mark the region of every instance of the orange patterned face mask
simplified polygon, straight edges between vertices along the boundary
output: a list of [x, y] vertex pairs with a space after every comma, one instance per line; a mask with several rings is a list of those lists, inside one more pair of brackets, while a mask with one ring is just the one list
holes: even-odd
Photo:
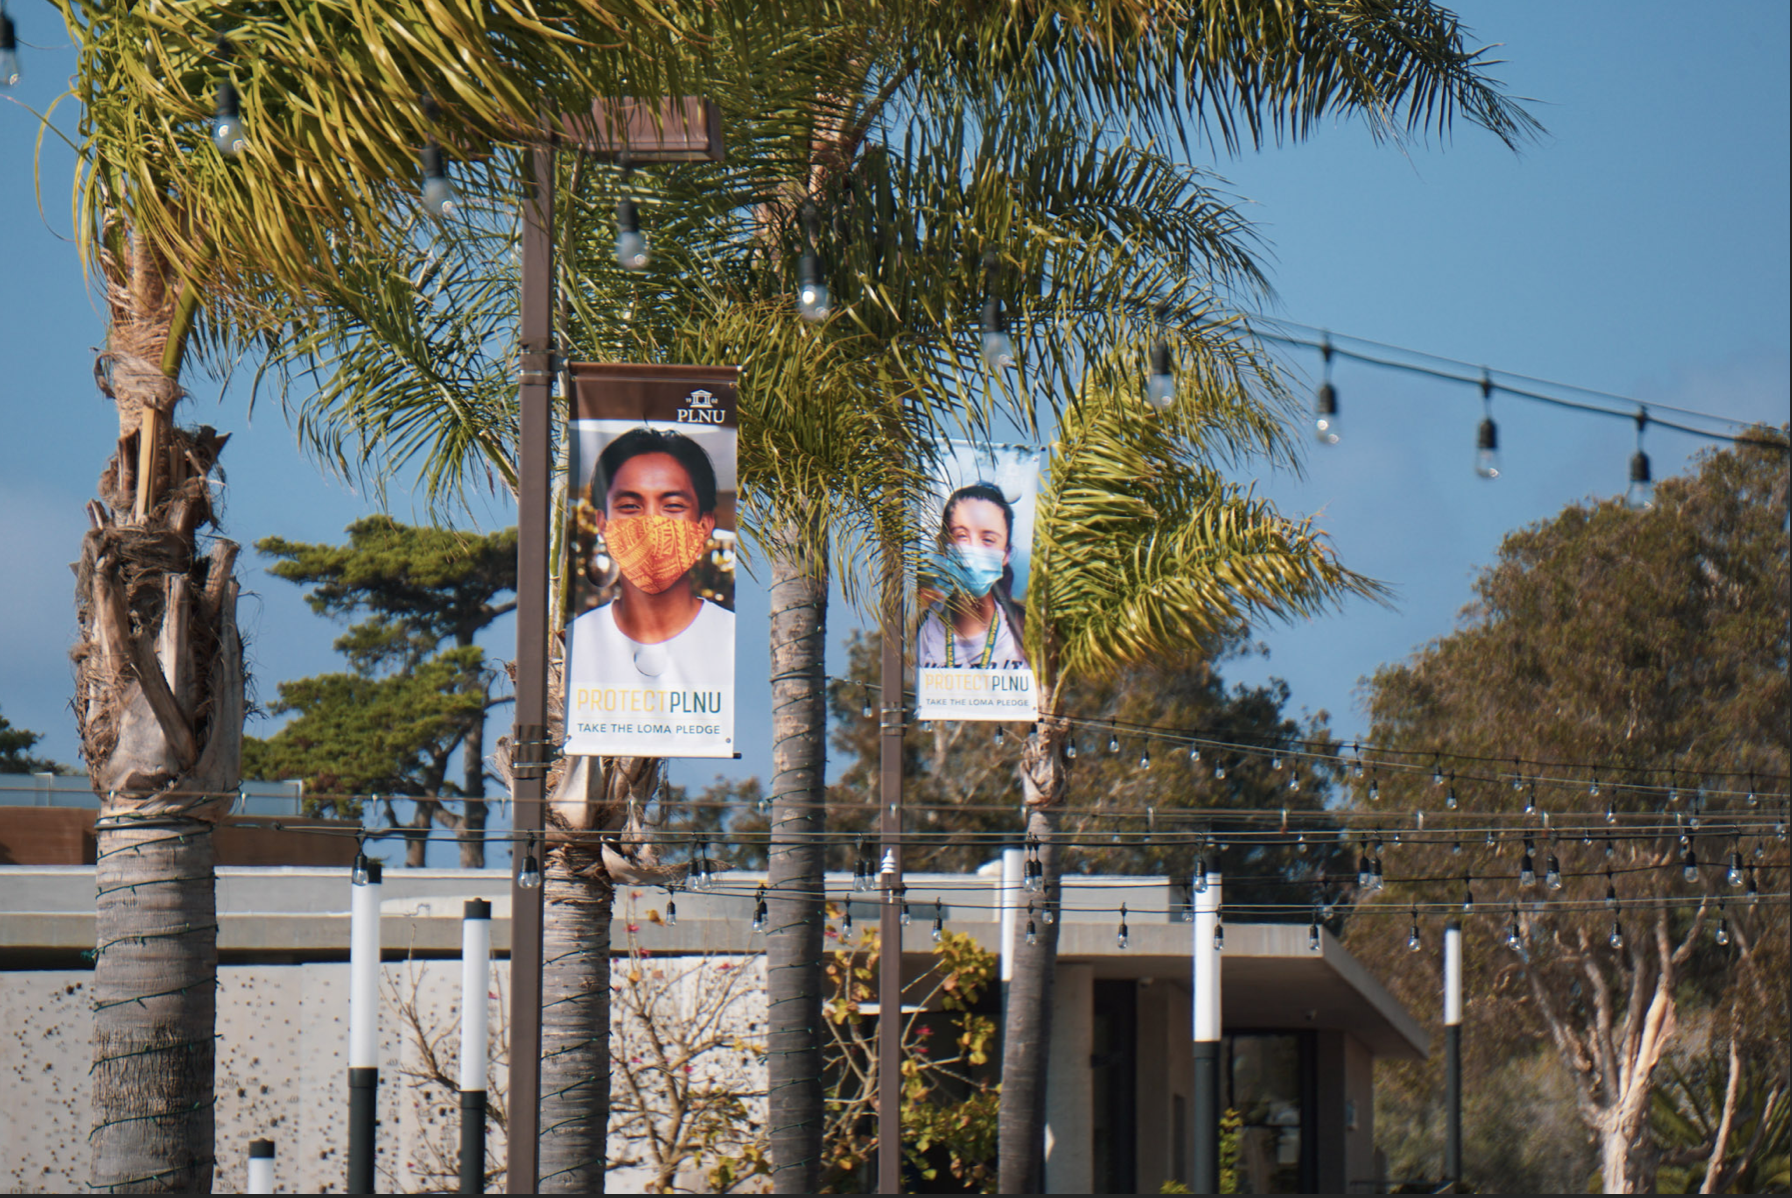
[[661, 594], [679, 580], [701, 557], [710, 538], [705, 524], [676, 517], [643, 515], [613, 518], [608, 523], [603, 536], [608, 548], [626, 578], [643, 592], [653, 595]]

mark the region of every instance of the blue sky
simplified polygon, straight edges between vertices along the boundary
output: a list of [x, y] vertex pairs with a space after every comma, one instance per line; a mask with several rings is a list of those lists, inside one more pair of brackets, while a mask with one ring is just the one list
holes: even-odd
[[[1547, 136], [1517, 155], [1468, 125], [1441, 144], [1377, 145], [1360, 124], [1324, 129], [1306, 143], [1214, 162], [1266, 239], [1278, 298], [1270, 313], [1343, 333], [1662, 403], [1781, 423], [1788, 412], [1788, 7], [1782, 4], [1482, 3], [1459, 7], [1480, 42], [1499, 43], [1497, 76], [1549, 127]], [[1233, 665], [1234, 680], [1288, 679], [1297, 707], [1328, 710], [1346, 737], [1361, 730], [1358, 680], [1453, 628], [1476, 570], [1493, 558], [1502, 536], [1582, 498], [1622, 492], [1633, 427], [1496, 397], [1506, 473], [1490, 484], [1471, 472], [1479, 396], [1474, 389], [1342, 362], [1336, 368], [1344, 441], [1309, 452], [1304, 477], [1266, 476], [1259, 487], [1289, 511], [1316, 512], [1348, 564], [1396, 588], [1393, 610], [1362, 603], [1310, 624], [1260, 630], [1269, 655]], [[104, 327], [68, 238], [71, 155], [48, 141], [40, 162], [43, 216], [34, 184], [35, 121], [23, 108], [0, 102], [0, 400], [7, 422], [0, 453], [0, 712], [47, 737], [42, 751], [76, 760], [67, 651], [73, 639], [72, 575], [94, 482], [116, 437], [115, 417], [90, 375]], [[301, 456], [282, 414], [200, 383], [183, 417], [227, 430], [225, 532], [245, 544], [267, 535], [330, 541], [371, 505]], [[275, 682], [339, 667], [329, 644], [341, 629], [311, 615], [297, 589], [267, 576], [253, 553], [244, 565], [246, 631], [256, 692], [271, 700]], [[769, 697], [764, 593], [748, 585], [740, 594], [741, 760], [724, 772], [770, 776]], [[63, 84], [74, 60], [52, 7], [32, 0], [10, 6], [24, 43], [25, 77], [13, 96], [42, 111]], [[1702, 443], [1656, 427], [1646, 442], [1658, 477], [1683, 470]], [[717, 771], [703, 762], [679, 762], [673, 779], [700, 785]], [[509, 627], [496, 629], [490, 648], [505, 655]], [[396, 493], [394, 515], [424, 518]], [[1316, 376], [1316, 353], [1288, 359]], [[495, 506], [486, 527], [511, 521]]]

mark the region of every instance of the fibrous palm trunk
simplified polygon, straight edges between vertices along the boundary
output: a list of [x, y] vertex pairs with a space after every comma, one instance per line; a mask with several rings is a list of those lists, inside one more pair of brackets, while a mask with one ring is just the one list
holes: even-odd
[[1044, 1193], [1044, 1139], [1055, 970], [1061, 922], [1056, 918], [1061, 868], [1056, 840], [1068, 780], [1061, 748], [1066, 729], [1062, 722], [1047, 717], [1023, 753], [1022, 776], [1026, 809], [1026, 833], [1037, 844], [1044, 871], [1036, 944], [1017, 940], [1003, 1023], [1003, 1055], [998, 1130], [999, 1188], [1002, 1193]]
[[127, 239], [124, 257], [102, 259], [112, 326], [95, 375], [119, 409], [120, 437], [93, 504], [77, 573], [76, 713], [85, 761], [102, 804], [97, 829], [92, 1188], [102, 1191], [209, 1191], [214, 1161], [214, 1069], [216, 929], [212, 836], [239, 784], [244, 668], [235, 617], [234, 544], [217, 539], [206, 557], [197, 553], [197, 530], [212, 520], [210, 475], [225, 441], [208, 428], [185, 430], [172, 426], [182, 324], [193, 309], [175, 298], [169, 267]]
[[825, 644], [828, 579], [825, 559], [793, 551], [776, 554], [772, 563], [771, 630], [774, 754], [768, 883], [768, 1104], [770, 1149], [776, 1193], [813, 1193], [819, 1187], [824, 1119], [822, 1045], [823, 919], [826, 735]]
[[640, 814], [651, 800], [659, 763], [652, 758], [571, 758], [554, 789], [547, 813], [550, 845], [544, 869], [542, 1032], [539, 1185], [541, 1192], [601, 1193], [605, 1185], [610, 1094], [610, 931], [615, 884], [662, 880], [651, 846], [640, 833]]

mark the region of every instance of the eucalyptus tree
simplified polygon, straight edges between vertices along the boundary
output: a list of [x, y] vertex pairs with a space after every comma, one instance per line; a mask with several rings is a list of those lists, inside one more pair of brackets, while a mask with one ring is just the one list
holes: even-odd
[[550, 17], [462, 0], [420, 6], [337, 0], [297, 5], [58, 2], [77, 52], [74, 202], [77, 246], [103, 301], [108, 331], [94, 374], [119, 413], [119, 435], [101, 478], [77, 572], [76, 710], [84, 758], [100, 798], [93, 1107], [93, 1187], [101, 1189], [209, 1189], [212, 1169], [215, 928], [211, 833], [239, 783], [244, 658], [236, 623], [235, 543], [215, 537], [202, 552], [201, 530], [214, 522], [214, 474], [226, 437], [176, 425], [174, 412], [195, 373], [224, 373], [235, 354], [295, 299], [316, 300], [340, 282], [342, 265], [404, 240], [417, 147], [438, 139], [495, 176], [510, 163], [488, 151], [523, 135], [543, 107], [573, 109], [629, 86], [671, 92], [692, 52], [678, 29], [708, 19], [666, 4], [573, 0]]

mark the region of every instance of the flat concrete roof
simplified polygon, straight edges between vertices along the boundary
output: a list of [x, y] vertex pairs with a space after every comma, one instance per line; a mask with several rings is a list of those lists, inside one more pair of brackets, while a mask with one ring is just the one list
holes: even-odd
[[[1227, 923], [1221, 1000], [1228, 1029], [1346, 1029], [1384, 1058], [1423, 1059], [1429, 1051], [1429, 1034], [1329, 932], [1322, 932], [1320, 952], [1309, 949], [1307, 926]], [[1060, 962], [1091, 965], [1097, 977], [1189, 981], [1192, 926], [1181, 919], [1181, 887], [1168, 879], [1079, 875], [1064, 878], [1061, 895]], [[228, 959], [347, 959], [350, 881], [339, 867], [222, 867], [218, 868], [219, 950]], [[749, 928], [760, 873], [720, 873], [711, 891], [677, 891], [677, 925], [662, 922], [668, 896], [662, 888], [624, 887], [619, 892], [611, 941], [620, 952], [632, 934], [641, 947], [657, 954], [758, 952], [765, 942]], [[388, 870], [382, 888], [384, 955], [457, 956], [465, 899], [483, 897], [493, 904], [492, 945], [500, 955], [509, 951], [510, 876], [507, 870]], [[94, 866], [0, 866], [0, 962], [79, 953], [95, 943]], [[948, 929], [972, 935], [990, 951], [1000, 951], [1000, 879], [986, 874], [924, 874], [905, 877], [912, 916], [901, 945], [905, 959], [929, 957], [935, 898]], [[875, 926], [879, 904], [876, 894], [850, 894], [847, 874], [829, 874], [828, 887], [861, 928]], [[1119, 904], [1127, 904], [1128, 948], [1117, 947]]]

